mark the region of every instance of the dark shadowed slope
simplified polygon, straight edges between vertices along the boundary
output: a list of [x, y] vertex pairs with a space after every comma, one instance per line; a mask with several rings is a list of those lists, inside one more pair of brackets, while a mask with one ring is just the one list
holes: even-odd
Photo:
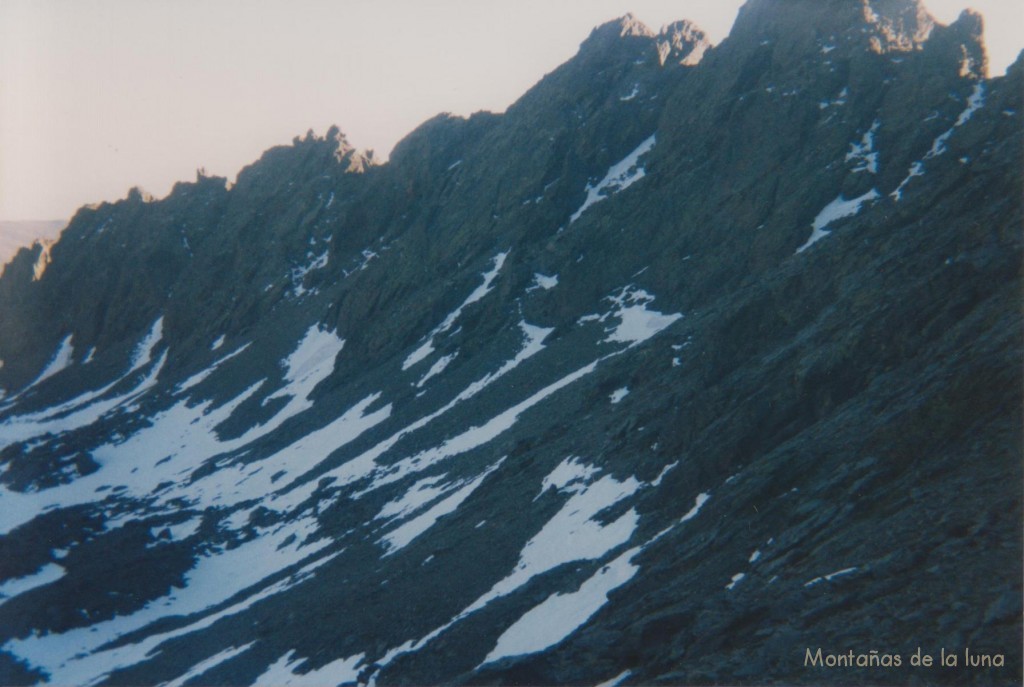
[[[894, 684], [1019, 684], [1021, 679], [1021, 258], [1022, 62], [1002, 78], [987, 79], [979, 18], [969, 13], [943, 27], [913, 0], [750, 0], [728, 39], [714, 49], [686, 22], [655, 34], [629, 16], [593, 30], [574, 58], [547, 76], [502, 115], [438, 116], [411, 133], [383, 166], [352, 148], [337, 129], [268, 151], [229, 188], [223, 179], [200, 177], [157, 202], [134, 190], [124, 201], [79, 211], [39, 271], [37, 251], [22, 250], [0, 281], [0, 683], [106, 684]], [[804, 664], [819, 647], [823, 656], [899, 654], [902, 666], [824, 667]], [[916, 648], [961, 652], [956, 669], [910, 667]], [[964, 667], [965, 647], [1003, 665]]]

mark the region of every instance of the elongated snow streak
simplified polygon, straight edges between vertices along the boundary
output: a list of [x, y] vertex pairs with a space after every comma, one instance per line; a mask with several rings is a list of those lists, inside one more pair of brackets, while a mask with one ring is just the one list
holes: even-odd
[[863, 204], [881, 197], [876, 189], [872, 189], [859, 197], [848, 200], [840, 195], [819, 212], [812, 224], [812, 234], [805, 244], [796, 249], [797, 254], [802, 252], [821, 239], [831, 234], [825, 228], [837, 220], [855, 215], [859, 213]]
[[805, 583], [804, 586], [809, 587], [813, 586], [823, 581], [831, 581], [835, 578], [850, 574], [857, 571], [858, 567], [849, 567], [823, 576], [817, 577]]
[[623, 682], [632, 674], [632, 670], [627, 670], [606, 681], [599, 684], [595, 687], [617, 687]]
[[[78, 648], [83, 644], [96, 648], [106, 644], [108, 638], [96, 637], [89, 627], [80, 628], [61, 634], [54, 634], [10, 640], [0, 648], [26, 660], [31, 664], [43, 668], [48, 674], [50, 684], [95, 685], [108, 677], [112, 672], [146, 661], [164, 642], [209, 628], [221, 619], [242, 613], [261, 601], [292, 588], [309, 578], [315, 570], [337, 556], [340, 551], [322, 557], [309, 563], [287, 577], [225, 608], [179, 628], [146, 637], [137, 642], [97, 651]], [[169, 610], [164, 617], [174, 614], [174, 610]]]
[[247, 343], [231, 353], [224, 356], [214, 362], [208, 367], [192, 376], [177, 386], [176, 391], [179, 394], [197, 385], [203, 381], [218, 369], [223, 364], [237, 356], [246, 350], [251, 344]]
[[408, 356], [402, 364], [402, 371], [406, 370], [427, 357], [434, 351], [433, 342], [434, 338], [450, 329], [466, 307], [480, 300], [491, 291], [493, 282], [498, 275], [509, 253], [506, 251], [497, 255], [493, 260], [493, 268], [482, 275], [484, 279], [483, 283], [479, 286], [427, 336], [425, 342]]
[[[572, 495], [562, 508], [524, 547], [518, 564], [511, 573], [451, 620], [420, 638], [408, 641], [387, 651], [376, 663], [378, 667], [370, 681], [398, 656], [419, 651], [458, 622], [495, 599], [510, 594], [534, 577], [563, 564], [577, 560], [599, 559], [632, 538], [639, 517], [634, 508], [605, 526], [593, 519], [597, 514], [646, 486], [657, 486], [657, 481], [645, 486], [631, 477], [620, 483], [610, 476], [594, 481], [599, 470], [581, 463], [572, 455], [557, 466], [544, 480], [540, 496], [549, 488], [568, 491]], [[631, 560], [673, 530], [676, 525], [670, 525], [639, 546], [630, 549], [600, 569], [574, 593], [553, 595], [507, 630], [484, 663], [496, 660], [502, 656], [543, 650], [561, 642], [589, 620], [605, 603], [610, 592], [629, 581], [638, 569]], [[710, 496], [704, 493], [697, 496], [694, 508], [679, 520], [678, 525], [695, 517]], [[627, 671], [609, 682], [618, 682], [629, 676]]]
[[38, 384], [44, 380], [67, 368], [72, 363], [73, 353], [72, 335], [68, 335], [62, 341], [54, 355], [46, 367], [39, 375], [29, 386], [30, 388]]
[[[578, 560], [592, 560], [600, 558], [632, 537], [639, 520], [636, 510], [631, 509], [609, 524], [603, 524], [595, 519], [600, 512], [634, 494], [642, 485], [632, 476], [621, 483], [610, 475], [588, 484], [575, 484], [571, 490], [572, 494], [562, 507], [523, 548], [519, 561], [513, 570], [484, 594], [445, 624], [418, 640], [412, 640], [392, 649], [376, 663], [383, 667], [399, 655], [420, 650], [453, 625], [497, 599], [511, 594], [535, 577], [566, 563]], [[595, 471], [571, 466], [574, 459], [570, 458], [558, 466], [545, 482], [552, 485], [569, 480], [568, 484], [593, 476]], [[629, 552], [630, 559], [640, 549]], [[593, 596], [588, 588], [585, 597]]]
[[685, 514], [679, 521], [681, 523], [686, 522], [696, 517], [704, 505], [710, 498], [710, 494], [702, 493], [695, 498], [695, 504], [692, 509]]
[[[542, 389], [523, 401], [494, 417], [480, 426], [475, 426], [433, 448], [424, 451], [379, 470], [380, 473], [366, 491], [394, 482], [413, 472], [419, 472], [445, 459], [465, 453], [488, 443], [515, 425], [520, 415], [552, 394], [596, 370], [598, 360], [579, 369]], [[365, 475], [375, 462], [362, 456], [326, 475], [338, 477], [338, 484], [347, 484]]]
[[458, 490], [423, 513], [403, 524], [383, 537], [382, 541], [388, 549], [385, 555], [390, 555], [405, 547], [435, 524], [442, 517], [453, 512], [479, 487], [482, 482], [504, 462], [503, 458], [480, 475]]
[[[162, 317], [156, 321], [143, 341], [137, 346], [133, 355], [131, 368], [123, 375], [100, 389], [85, 393], [61, 404], [33, 413], [18, 416], [13, 422], [23, 425], [27, 422], [38, 422], [44, 419], [54, 418], [70, 410], [79, 408], [89, 402], [102, 396], [150, 361], [153, 350], [162, 337]], [[61, 358], [65, 342], [68, 349], [66, 354], [69, 361], [60, 368], [67, 367], [73, 354], [71, 347], [71, 335], [63, 341], [60, 349], [48, 369]], [[90, 362], [96, 348], [91, 348], [83, 364]], [[0, 425], [0, 441], [4, 440], [2, 426], [12, 421], [10, 419]], [[45, 378], [40, 375], [26, 390]], [[19, 396], [15, 396], [9, 403], [13, 403]], [[49, 374], [54, 374], [60, 370], [55, 370]]]
[[302, 658], [293, 658], [295, 651], [291, 650], [268, 667], [266, 671], [257, 678], [253, 684], [258, 687], [268, 686], [279, 687], [323, 687], [327, 685], [341, 685], [358, 682], [359, 668], [366, 654], [361, 653], [351, 657], [336, 660], [320, 668], [299, 674], [296, 670], [308, 661]]
[[163, 333], [163, 316], [160, 316], [154, 323], [146, 336], [143, 340], [136, 348], [133, 354], [131, 363], [130, 372], [140, 369], [151, 361], [153, 353], [156, 347], [162, 339]]
[[[659, 533], [640, 546], [629, 549], [601, 568], [572, 593], [555, 593], [523, 615], [500, 636], [495, 647], [485, 659], [483, 665], [508, 657], [540, 652], [558, 645], [579, 629], [605, 605], [611, 592], [628, 582], [640, 568], [631, 562], [637, 555], [668, 532], [669, 528]], [[695, 508], [681, 519], [681, 523], [693, 518], [710, 496], [706, 494], [699, 494]], [[727, 589], [732, 590], [745, 576], [742, 572], [733, 577]], [[847, 572], [841, 571], [833, 576]]]
[[729, 583], [725, 587], [726, 590], [731, 591], [746, 577], [745, 573], [740, 572], [733, 575]]
[[588, 184], [585, 189], [587, 196], [580, 208], [570, 217], [570, 224], [574, 223], [586, 210], [596, 203], [601, 201], [614, 194], [624, 190], [645, 176], [645, 169], [639, 165], [639, 158], [650, 151], [654, 147], [656, 140], [656, 134], [652, 134], [622, 160], [611, 167], [603, 179], [594, 186]]
[[457, 355], [457, 352], [438, 359], [424, 375], [415, 385], [417, 388], [421, 388], [432, 378], [442, 373]]
[[897, 202], [901, 201], [905, 187], [913, 178], [924, 175], [924, 162], [939, 156], [947, 152], [946, 144], [957, 128], [967, 123], [977, 111], [984, 105], [985, 89], [984, 82], [977, 82], [969, 98], [965, 108], [959, 115], [952, 127], [934, 139], [931, 147], [922, 160], [916, 161], [912, 163], [907, 175], [899, 185], [890, 195]]
[[63, 567], [54, 563], [49, 563], [31, 574], [23, 577], [9, 580], [0, 585], [0, 605], [9, 599], [31, 590], [51, 583], [62, 578], [66, 572]]
[[[0, 423], [0, 447], [31, 438], [51, 433], [57, 434], [90, 425], [108, 413], [139, 397], [154, 386], [167, 358], [165, 350], [154, 367], [139, 384], [128, 392], [112, 398], [77, 407], [74, 411], [60, 417], [45, 415], [40, 418], [38, 414], [11, 417]], [[2, 528], [3, 518], [0, 518], [0, 531]], [[106, 391], [113, 385], [108, 385]]]
[[[278, 428], [283, 421], [282, 416], [298, 413], [309, 403], [308, 394], [333, 367], [334, 357], [342, 342], [322, 332], [303, 342], [324, 344], [300, 346], [289, 360], [286, 390], [296, 394], [274, 418], [235, 439], [221, 440], [215, 429], [259, 389], [262, 381], [251, 386], [238, 396], [214, 409], [209, 401], [190, 407], [184, 400], [155, 415], [149, 425], [127, 439], [98, 447], [91, 453], [101, 469], [67, 484], [31, 493], [19, 493], [0, 488], [5, 506], [0, 513], [0, 534], [5, 533], [52, 507], [65, 507], [102, 500], [104, 494], [97, 490], [124, 487], [117, 497], [156, 498], [155, 504], [178, 509], [180, 499], [197, 508], [230, 507], [248, 499], [270, 500], [276, 476], [300, 475], [337, 449], [390, 416], [391, 405], [367, 412], [380, 396], [372, 393], [326, 426], [313, 431], [265, 459], [229, 465], [191, 482], [184, 480], [209, 458], [241, 449]], [[0, 426], [0, 438], [8, 440], [15, 434], [25, 437], [91, 423], [117, 405], [142, 392], [155, 378], [160, 366], [130, 395], [98, 402], [63, 418], [24, 426], [8, 423]]]
[[640, 567], [631, 563], [632, 559], [641, 549], [637, 547], [625, 552], [601, 569], [582, 584], [576, 592], [566, 594], [558, 593], [552, 595], [523, 615], [500, 636], [495, 647], [484, 660], [484, 665], [507, 657], [541, 652], [559, 644], [581, 627], [604, 606], [610, 593], [633, 578]]
[[[544, 348], [543, 342], [553, 329], [536, 327], [525, 322], [519, 322], [526, 339], [518, 354], [496, 371], [473, 383], [466, 388], [444, 406], [405, 427], [362, 454], [322, 476], [337, 478], [339, 487], [348, 484], [372, 473], [377, 467], [376, 460], [404, 437], [422, 428], [446, 413], [460, 403], [474, 396]], [[300, 475], [280, 491], [286, 492], [276, 497], [272, 503], [267, 505], [278, 510], [287, 510], [311, 495], [316, 485], [308, 481], [303, 487], [291, 489], [304, 477]]]
[[233, 647], [224, 650], [202, 661], [194, 666], [184, 674], [177, 678], [169, 682], [160, 685], [160, 687], [183, 687], [185, 683], [195, 678], [200, 677], [213, 668], [247, 651], [256, 642], [254, 641], [237, 648]]

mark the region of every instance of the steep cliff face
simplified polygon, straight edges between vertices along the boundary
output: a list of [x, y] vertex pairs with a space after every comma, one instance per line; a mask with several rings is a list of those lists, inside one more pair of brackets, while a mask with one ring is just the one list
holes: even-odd
[[[202, 175], [155, 202], [134, 190], [124, 201], [79, 211], [39, 273], [40, 249], [20, 253], [0, 278], [0, 579], [0, 683], [143, 684], [735, 683], [1019, 683], [1021, 676], [1021, 190], [1023, 64], [988, 79], [978, 15], [942, 27], [912, 0], [750, 1], [729, 38], [715, 47], [688, 21], [654, 32], [628, 16], [595, 29], [572, 60], [545, 77], [502, 115], [438, 116], [408, 135], [385, 165], [354, 149], [336, 129], [267, 152], [232, 185]], [[1002, 666], [940, 670], [909, 666], [915, 648], [1000, 654]], [[901, 668], [805, 666], [806, 651], [900, 654]]]

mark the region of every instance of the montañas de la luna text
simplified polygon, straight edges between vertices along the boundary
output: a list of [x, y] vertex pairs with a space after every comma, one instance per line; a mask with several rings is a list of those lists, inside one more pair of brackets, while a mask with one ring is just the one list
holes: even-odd
[[966, 647], [961, 654], [942, 649], [937, 657], [927, 654], [923, 654], [920, 648], [906, 660], [899, 654], [883, 653], [876, 650], [870, 650], [866, 653], [856, 653], [852, 650], [845, 653], [823, 653], [821, 647], [815, 650], [805, 649], [804, 666], [833, 668], [846, 667], [899, 667], [906, 665], [917, 667], [929, 667], [938, 666], [950, 668], [959, 667], [1005, 667], [1005, 658], [1003, 654], [985, 654], [973, 653]]

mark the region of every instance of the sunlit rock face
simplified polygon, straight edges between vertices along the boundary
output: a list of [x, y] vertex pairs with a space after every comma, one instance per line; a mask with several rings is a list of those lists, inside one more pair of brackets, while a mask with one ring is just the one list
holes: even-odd
[[[502, 115], [437, 116], [410, 134], [384, 165], [354, 148], [336, 128], [268, 151], [233, 184], [201, 174], [159, 201], [134, 190], [121, 202], [81, 209], [43, 259], [41, 246], [18, 254], [0, 280], [0, 684], [485, 684], [1019, 683], [1021, 678], [1021, 120], [1022, 64], [988, 80], [977, 16], [942, 27], [916, 1], [750, 1], [729, 38], [711, 49], [699, 28], [681, 21], [656, 33], [629, 16], [593, 30], [574, 58], [545, 77]], [[990, 655], [989, 663], [947, 672], [909, 664], [915, 649]], [[838, 665], [836, 656], [899, 654], [903, 665]]]

